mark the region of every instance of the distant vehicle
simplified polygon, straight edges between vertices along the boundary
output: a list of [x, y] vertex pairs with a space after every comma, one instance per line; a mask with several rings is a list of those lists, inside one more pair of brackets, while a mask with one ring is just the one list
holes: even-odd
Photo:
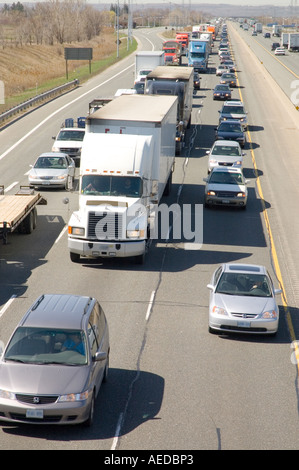
[[221, 64], [217, 67], [216, 72], [216, 76], [220, 76], [224, 73], [227, 73], [231, 71], [228, 66], [224, 64]]
[[233, 61], [234, 60], [228, 59], [224, 61], [221, 63], [225, 66], [227, 66], [230, 72], [234, 72], [236, 71], [236, 67]]
[[278, 48], [280, 47], [280, 43], [276, 42], [273, 42], [271, 46], [271, 50], [274, 51]]
[[221, 110], [219, 110], [219, 123], [220, 123], [227, 120], [232, 120], [231, 119], [240, 121], [244, 130], [248, 129], [247, 128], [247, 113], [245, 110], [243, 102], [239, 100], [233, 100], [229, 101], [226, 101], [223, 105]]
[[55, 152], [42, 153], [37, 159], [29, 172], [28, 177], [29, 185], [33, 187], [50, 187], [70, 189], [73, 187], [75, 172], [75, 162], [67, 154]]
[[108, 374], [110, 345], [108, 324], [102, 308], [96, 299], [86, 296], [59, 294], [45, 294], [38, 298], [26, 313], [14, 331], [0, 360], [0, 419], [5, 422], [47, 425], [66, 425], [84, 423], [91, 426], [94, 418], [95, 402], [102, 383], [106, 381]]
[[229, 85], [221, 84], [217, 84], [219, 85], [216, 85], [213, 91], [213, 100], [226, 100], [231, 98], [231, 91]]
[[223, 167], [215, 167], [207, 178], [202, 179], [206, 182], [205, 193], [205, 199], [204, 201], [205, 207], [210, 207], [214, 205], [229, 206], [235, 206], [244, 209], [246, 208], [248, 193], [246, 185], [248, 182], [243, 175], [242, 169], [230, 167], [229, 168]]
[[277, 49], [276, 47], [274, 54], [277, 55], [285, 55], [285, 49], [282, 47], [278, 47]]
[[226, 167], [235, 167], [242, 168], [243, 162], [243, 156], [246, 154], [242, 152], [239, 142], [234, 141], [216, 140], [213, 145], [211, 149], [206, 152], [209, 157], [208, 160], [208, 173], [210, 173], [214, 167], [219, 167], [217, 166]]
[[234, 73], [223, 73], [220, 80], [220, 84], [227, 84], [231, 87], [236, 87], [237, 85], [237, 81], [236, 77]]
[[230, 54], [224, 54], [220, 56], [220, 63], [223, 63], [228, 60], [231, 60], [231, 58]]
[[264, 38], [270, 38], [271, 36], [269, 32], [265, 32], [264, 34]]
[[217, 128], [215, 129], [216, 133], [215, 136], [216, 140], [234, 140], [240, 143], [242, 149], [245, 145], [246, 141], [246, 136], [240, 121], [232, 120], [227, 120], [222, 122], [221, 122]]
[[253, 30], [252, 32], [252, 36], [257, 36], [257, 32]]
[[136, 90], [137, 94], [144, 94], [145, 81], [139, 81], [141, 82], [136, 82], [134, 85], [134, 89]]
[[201, 80], [199, 75], [198, 72], [194, 72], [194, 89], [200, 89], [200, 80]]
[[79, 166], [81, 154], [82, 143], [84, 138], [85, 132], [85, 118], [79, 118], [76, 127], [74, 119], [66, 119], [63, 127], [61, 128], [56, 137], [51, 137], [54, 141], [52, 148], [52, 152], [60, 152], [68, 154], [75, 162], [76, 166]]
[[278, 329], [279, 319], [279, 310], [275, 298], [277, 294], [281, 293], [281, 289], [275, 289], [271, 277], [264, 266], [232, 263], [228, 264], [223, 264], [216, 269], [209, 284], [207, 286], [210, 291], [209, 310], [209, 332], [214, 333], [229, 332], [275, 335]]

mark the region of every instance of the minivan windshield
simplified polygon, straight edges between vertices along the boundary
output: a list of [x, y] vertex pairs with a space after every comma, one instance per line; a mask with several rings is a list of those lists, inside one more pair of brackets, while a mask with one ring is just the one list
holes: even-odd
[[82, 330], [57, 329], [47, 328], [25, 327], [19, 327], [15, 332], [8, 346], [4, 356], [4, 361], [12, 361], [31, 364], [53, 364], [75, 366], [87, 364], [87, 359], [86, 336]]

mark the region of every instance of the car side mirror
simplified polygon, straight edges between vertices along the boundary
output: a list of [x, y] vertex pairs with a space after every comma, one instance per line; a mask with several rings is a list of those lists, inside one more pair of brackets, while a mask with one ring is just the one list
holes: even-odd
[[102, 351], [97, 351], [93, 357], [93, 360], [97, 362], [106, 360], [107, 358], [107, 353]]
[[208, 284], [207, 287], [208, 289], [214, 292], [215, 290], [215, 286], [211, 284]]
[[249, 182], [252, 180], [248, 179], [245, 179], [245, 184], [251, 183]]
[[277, 295], [282, 293], [282, 289], [274, 289], [274, 295]]
[[202, 179], [204, 180], [202, 181], [207, 182], [208, 180], [208, 178], [206, 177]]

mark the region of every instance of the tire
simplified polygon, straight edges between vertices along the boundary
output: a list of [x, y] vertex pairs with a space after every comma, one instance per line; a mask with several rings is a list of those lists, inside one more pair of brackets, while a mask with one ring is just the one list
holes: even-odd
[[95, 398], [94, 391], [92, 395], [91, 403], [89, 411], [89, 415], [87, 419], [84, 424], [85, 426], [90, 427], [92, 426], [94, 421], [95, 405]]
[[135, 256], [135, 263], [139, 265], [143, 265], [145, 261], [145, 253], [144, 253], [141, 255]]
[[77, 263], [80, 261], [80, 255], [76, 253], [70, 252], [70, 258], [72, 262]]
[[109, 354], [108, 354], [105, 368], [103, 376], [102, 382], [105, 383], [108, 381], [109, 365]]
[[23, 221], [21, 225], [21, 232], [25, 234], [31, 234], [34, 229], [35, 222], [35, 218], [34, 211], [32, 210]]

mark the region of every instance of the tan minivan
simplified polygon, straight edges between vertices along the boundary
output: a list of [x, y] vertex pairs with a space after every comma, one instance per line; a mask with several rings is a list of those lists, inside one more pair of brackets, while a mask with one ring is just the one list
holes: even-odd
[[95, 401], [102, 382], [107, 379], [110, 352], [108, 324], [103, 310], [96, 298], [62, 294], [46, 294], [39, 297], [25, 315], [13, 333], [0, 360], [0, 420], [12, 422], [43, 424], [71, 424], [84, 423], [91, 425], [93, 421]]

